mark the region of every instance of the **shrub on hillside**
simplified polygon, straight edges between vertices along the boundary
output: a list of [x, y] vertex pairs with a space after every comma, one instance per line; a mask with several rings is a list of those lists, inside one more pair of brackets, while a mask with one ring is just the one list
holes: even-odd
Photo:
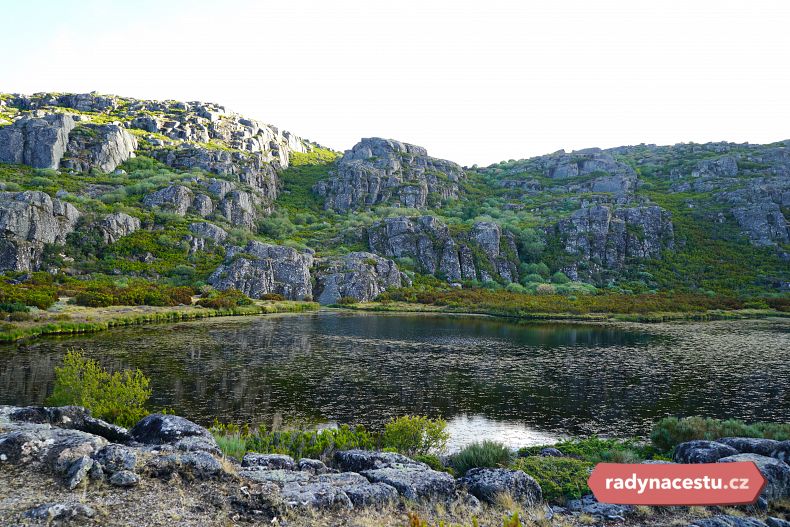
[[209, 291], [202, 298], [197, 301], [197, 305], [214, 309], [230, 309], [236, 307], [252, 305], [253, 301], [239, 290], [233, 289], [229, 289], [224, 291]]
[[499, 442], [486, 440], [481, 442], [472, 443], [456, 454], [452, 458], [451, 463], [459, 476], [464, 475], [469, 469], [486, 467], [490, 468], [505, 467], [509, 465], [512, 458], [512, 453], [506, 446]]
[[82, 406], [90, 410], [95, 417], [124, 426], [132, 426], [148, 413], [145, 409], [145, 405], [152, 393], [149, 387], [149, 380], [139, 369], [119, 371], [111, 373], [104, 369], [94, 360], [84, 357], [83, 353], [73, 350], [66, 353], [62, 366], [55, 369], [56, 377], [52, 395], [48, 398], [47, 403], [54, 406], [75, 405]]
[[433, 419], [423, 416], [402, 416], [391, 420], [386, 424], [381, 439], [381, 448], [390, 449], [411, 457], [436, 453], [442, 453], [445, 449], [450, 434], [446, 431], [446, 422], [441, 419]]

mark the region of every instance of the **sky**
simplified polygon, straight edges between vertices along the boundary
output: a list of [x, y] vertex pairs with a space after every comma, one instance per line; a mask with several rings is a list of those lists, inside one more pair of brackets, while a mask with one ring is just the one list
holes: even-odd
[[671, 0], [415, 1], [380, 2], [368, 0], [157, 0], [0, 0], [3, 23], [0, 42], [0, 91], [22, 93], [45, 91], [78, 92], [96, 91], [140, 98], [210, 101], [341, 151], [365, 137], [385, 137], [425, 146], [430, 154], [472, 166], [566, 150], [627, 144], [726, 141], [761, 143], [790, 138], [790, 1]]

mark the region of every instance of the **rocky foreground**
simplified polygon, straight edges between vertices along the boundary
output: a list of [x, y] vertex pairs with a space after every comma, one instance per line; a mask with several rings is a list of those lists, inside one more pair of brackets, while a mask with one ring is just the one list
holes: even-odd
[[730, 510], [647, 509], [598, 503], [591, 495], [565, 503], [563, 507], [545, 504], [539, 484], [523, 471], [490, 468], [474, 469], [459, 479], [401, 455], [388, 452], [353, 450], [336, 452], [327, 463], [314, 459], [295, 460], [287, 455], [247, 453], [241, 461], [223, 456], [209, 430], [175, 415], [150, 414], [128, 430], [91, 417], [89, 412], [79, 407], [4, 407], [0, 407], [0, 524], [5, 525], [233, 525], [241, 523], [293, 525], [406, 525], [409, 511], [417, 511], [425, 517], [468, 523], [475, 517], [484, 525], [498, 526], [507, 511], [518, 510], [525, 524], [545, 525], [617, 524], [632, 525], [695, 525], [699, 527], [788, 527], [790, 522], [777, 517], [766, 517], [768, 511], [778, 515], [790, 496], [790, 442], [736, 438], [686, 443], [677, 448], [676, 462], [703, 462], [754, 461], [770, 482], [755, 506]]

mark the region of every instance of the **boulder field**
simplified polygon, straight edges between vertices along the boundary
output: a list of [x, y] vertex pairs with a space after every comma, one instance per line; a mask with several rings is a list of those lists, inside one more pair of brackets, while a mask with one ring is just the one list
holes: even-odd
[[[224, 456], [210, 431], [180, 416], [151, 413], [128, 430], [93, 417], [82, 407], [24, 407], [0, 406], [0, 473], [18, 478], [34, 476], [55, 486], [49, 491], [26, 488], [17, 490], [31, 506], [15, 512], [13, 518], [21, 524], [63, 524], [99, 521], [102, 509], [113, 503], [134, 507], [136, 492], [150, 505], [151, 496], [146, 489], [159, 485], [179, 486], [183, 501], [191, 489], [201, 494], [206, 502], [197, 512], [213, 509], [229, 511], [234, 521], [277, 522], [276, 518], [301, 510], [301, 514], [334, 514], [346, 511], [382, 510], [404, 504], [452, 509], [459, 506], [469, 513], [500, 505], [503, 494], [524, 510], [540, 511], [546, 525], [578, 525], [577, 521], [609, 524], [638, 521], [639, 511], [634, 507], [598, 503], [590, 493], [561, 507], [547, 505], [538, 481], [523, 471], [500, 468], [475, 468], [459, 478], [394, 452], [351, 450], [327, 452], [325, 459], [294, 459], [287, 455], [247, 452], [240, 460]], [[754, 461], [769, 483], [755, 508], [745, 507], [747, 513], [790, 498], [790, 466], [786, 465], [790, 442], [723, 437], [720, 441], [693, 441], [678, 446], [674, 459], [679, 462], [715, 462]], [[716, 514], [682, 524], [702, 527], [787, 527], [785, 520]], [[104, 489], [98, 493], [89, 493], [97, 502], [78, 498], [93, 489]], [[539, 455], [556, 456], [562, 452], [548, 451]], [[61, 501], [51, 501], [55, 493]]]

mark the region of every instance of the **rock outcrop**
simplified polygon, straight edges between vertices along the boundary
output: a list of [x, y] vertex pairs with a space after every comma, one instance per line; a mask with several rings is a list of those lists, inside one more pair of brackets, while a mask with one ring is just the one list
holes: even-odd
[[72, 232], [81, 213], [71, 204], [51, 197], [47, 193], [36, 191], [25, 191], [23, 192], [0, 192], [0, 270], [29, 271], [38, 269], [45, 244], [64, 244], [67, 234]]
[[245, 248], [233, 247], [228, 249], [225, 262], [216, 269], [207, 282], [219, 290], [236, 289], [241, 291], [252, 298], [257, 298], [270, 293], [279, 294], [288, 299], [307, 300], [312, 299], [312, 289], [310, 270], [313, 264], [313, 255], [308, 252], [301, 252], [289, 247], [267, 244], [256, 241], [250, 241]]
[[61, 162], [61, 168], [69, 169], [80, 172], [88, 172], [95, 168], [105, 172], [112, 172], [119, 165], [134, 155], [138, 145], [136, 138], [125, 129], [117, 124], [96, 125], [92, 124], [80, 124], [70, 131], [67, 152]]
[[476, 223], [469, 232], [451, 234], [448, 226], [433, 216], [423, 216], [418, 218], [398, 217], [386, 219], [371, 226], [368, 230], [368, 240], [371, 251], [389, 258], [409, 258], [413, 260], [418, 271], [443, 277], [449, 281], [469, 280], [513, 282], [518, 280], [518, 254], [514, 238], [508, 231], [503, 232], [497, 224], [487, 222]]
[[339, 160], [334, 174], [328, 179], [317, 184], [313, 190], [325, 199], [325, 209], [341, 212], [367, 208], [380, 204], [385, 204], [422, 209], [432, 205], [437, 205], [445, 200], [456, 199], [459, 194], [459, 185], [465, 176], [460, 166], [449, 161], [429, 157], [425, 148], [397, 141], [378, 138], [367, 138], [358, 143]]
[[101, 231], [105, 243], [110, 244], [114, 243], [120, 238], [131, 234], [140, 229], [141, 223], [139, 219], [122, 212], [109, 214], [98, 223], [98, 227]]
[[316, 262], [313, 274], [315, 278], [314, 298], [321, 304], [335, 304], [342, 298], [351, 298], [363, 302], [370, 301], [389, 288], [401, 287], [407, 280], [398, 269], [397, 265], [392, 261], [368, 252], [353, 252], [342, 256], [325, 258]]
[[556, 231], [567, 254], [575, 256], [575, 261], [563, 270], [571, 279], [594, 279], [605, 271], [617, 271], [623, 268], [628, 260], [639, 259], [659, 258], [663, 250], [674, 248], [674, 229], [668, 212], [656, 205], [627, 208], [615, 208], [604, 205], [592, 205], [581, 208], [556, 225]]
[[57, 169], [66, 150], [69, 139], [69, 134], [75, 126], [74, 120], [70, 115], [58, 114], [49, 114], [38, 117], [28, 115], [17, 120], [12, 124], [0, 128], [0, 162], [5, 163], [25, 164], [37, 168]]

